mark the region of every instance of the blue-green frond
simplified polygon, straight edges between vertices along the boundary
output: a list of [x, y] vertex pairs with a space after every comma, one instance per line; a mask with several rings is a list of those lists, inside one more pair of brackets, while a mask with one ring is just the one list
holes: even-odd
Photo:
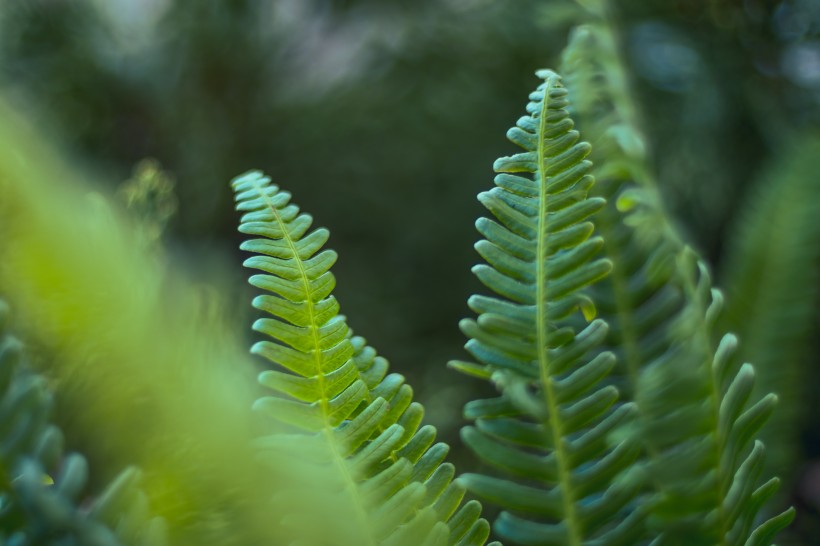
[[[641, 447], [635, 440], [609, 441], [612, 431], [633, 416], [633, 406], [618, 404], [618, 391], [603, 380], [615, 366], [614, 354], [597, 350], [607, 336], [607, 323], [594, 317], [596, 309], [583, 290], [610, 272], [611, 262], [598, 257], [603, 244], [589, 219], [604, 206], [604, 199], [588, 196], [592, 186], [590, 145], [581, 140], [568, 113], [568, 93], [557, 74], [544, 69], [536, 74], [545, 81], [530, 95], [526, 113], [507, 134], [524, 151], [495, 161], [496, 187], [479, 195], [479, 200], [494, 216], [475, 223], [483, 238], [475, 247], [486, 263], [474, 267], [474, 273], [493, 295], [475, 295], [467, 302], [478, 317], [461, 321], [460, 327], [469, 340], [465, 346], [476, 362], [450, 362], [455, 369], [493, 381], [501, 393], [497, 398], [471, 401], [465, 408], [465, 416], [475, 423], [462, 431], [463, 441], [497, 474], [469, 474], [460, 478], [471, 491], [505, 509], [494, 524], [495, 532], [505, 540], [517, 544], [622, 544], [640, 535], [640, 517], [626, 517], [638, 491], [630, 482], [615, 480], [636, 459]], [[579, 311], [591, 322], [577, 327]]]
[[607, 16], [608, 7], [593, 22], [575, 27], [563, 53], [562, 70], [574, 98], [573, 115], [584, 133], [594, 144], [593, 157], [596, 182], [591, 194], [607, 199], [607, 204], [596, 218], [596, 228], [605, 241], [601, 254], [613, 263], [613, 273], [588, 290], [600, 313], [610, 325], [610, 331], [603, 349], [614, 352], [618, 358], [618, 365], [610, 378], [628, 400], [633, 396], [641, 367], [661, 355], [667, 348], [665, 332], [684, 304], [681, 288], [670, 281], [675, 269], [674, 255], [684, 246], [665, 212], [647, 162], [648, 144], [641, 130], [637, 111], [627, 84], [629, 78], [618, 53], [619, 44]]
[[712, 286], [708, 270], [692, 251], [685, 249], [678, 257], [678, 274], [687, 302], [670, 333], [669, 348], [663, 356], [649, 363], [641, 375], [636, 397], [641, 417], [640, 434], [647, 439], [650, 452], [649, 469], [657, 491], [647, 502], [653, 511], [649, 527], [659, 533], [659, 544], [711, 544], [734, 545], [757, 543], [765, 537], [769, 540], [793, 519], [793, 508], [760, 522], [760, 509], [776, 490], [777, 479], [763, 480], [765, 447], [757, 438], [763, 425], [774, 410], [777, 400], [776, 395], [754, 396], [755, 372], [753, 366], [737, 359], [738, 339], [732, 334], [716, 334], [716, 323], [724, 303], [722, 294]]
[[768, 447], [767, 466], [769, 473], [777, 471], [786, 482], [792, 481], [797, 455], [794, 450], [801, 424], [810, 416], [804, 411], [809, 394], [803, 385], [813, 342], [817, 333], [816, 309], [820, 299], [820, 285], [817, 281], [820, 261], [820, 225], [817, 221], [820, 210], [820, 181], [816, 174], [816, 159], [820, 153], [820, 136], [808, 134], [785, 147], [776, 161], [765, 169], [739, 211], [729, 243], [721, 277], [727, 292], [727, 311], [722, 322], [723, 327], [736, 333], [742, 343], [740, 350], [742, 358], [753, 361], [759, 377], [754, 390], [758, 397], [771, 390], [780, 396], [779, 407], [762, 431], [762, 438]]
[[24, 360], [22, 344], [6, 332], [9, 312], [7, 305], [0, 299], [0, 543], [20, 545], [47, 545], [72, 544], [94, 546], [161, 546], [168, 543], [165, 520], [152, 516], [147, 498], [139, 489], [139, 472], [134, 468], [125, 469], [96, 499], [89, 496], [89, 470], [87, 460], [78, 453], [64, 453], [62, 432], [57, 427], [49, 423], [52, 401], [43, 378], [31, 371]]
[[[576, 104], [579, 121], [600, 152], [594, 192], [609, 199], [608, 207], [596, 218], [596, 227], [606, 241], [602, 255], [613, 261], [613, 274], [588, 290], [601, 315], [613, 326], [606, 345], [618, 354], [621, 365], [612, 376], [614, 384], [637, 403], [640, 427], [631, 434], [644, 438], [645, 450], [641, 458], [649, 472], [647, 484], [654, 492], [643, 499], [649, 510], [648, 531], [658, 544], [742, 544], [751, 538], [761, 505], [775, 488], [776, 482], [761, 480], [764, 445], [754, 442], [764, 421], [772, 412], [776, 397], [753, 393], [754, 369], [736, 357], [737, 338], [715, 326], [723, 305], [723, 295], [713, 288], [707, 267], [687, 245], [664, 207], [646, 160], [642, 136], [611, 21], [604, 10], [595, 22], [575, 30], [563, 57], [569, 85], [580, 98]], [[791, 517], [788, 511], [760, 526], [772, 533]], [[762, 531], [753, 536], [770, 536]]]

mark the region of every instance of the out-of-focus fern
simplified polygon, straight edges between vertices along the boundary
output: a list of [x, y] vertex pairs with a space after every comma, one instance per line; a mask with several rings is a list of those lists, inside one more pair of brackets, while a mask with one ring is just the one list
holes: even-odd
[[569, 86], [576, 91], [579, 121], [600, 149], [599, 160], [604, 166], [597, 173], [601, 190], [610, 202], [597, 225], [606, 242], [604, 255], [614, 263], [612, 277], [589, 291], [603, 315], [613, 326], [613, 336], [608, 340], [624, 363], [617, 384], [638, 404], [638, 427], [622, 434], [644, 438], [648, 494], [643, 500], [650, 510], [647, 538], [655, 538], [655, 544], [769, 544], [774, 534], [793, 518], [792, 509], [755, 527], [761, 506], [777, 488], [777, 479], [759, 482], [763, 464], [763, 443], [751, 443], [776, 402], [774, 395], [750, 398], [755, 373], [750, 364], [740, 365], [735, 354], [736, 338], [714, 327], [722, 306], [722, 295], [712, 287], [707, 268], [686, 244], [661, 204], [659, 193], [646, 165], [644, 140], [639, 130], [611, 22], [601, 2], [594, 23], [577, 28], [563, 57]]
[[149, 158], [141, 161], [135, 165], [132, 176], [120, 186], [119, 192], [127, 208], [132, 211], [138, 222], [139, 235], [147, 246], [158, 244], [169, 222], [178, 209], [178, 202], [174, 190], [175, 182], [173, 178], [168, 172], [164, 171], [158, 161]]
[[674, 279], [682, 286], [687, 304], [669, 327], [669, 346], [664, 354], [645, 365], [640, 375], [635, 397], [639, 410], [638, 426], [629, 432], [644, 439], [648, 454], [646, 468], [654, 490], [645, 500], [651, 512], [648, 529], [656, 545], [727, 545], [768, 546], [776, 533], [790, 522], [794, 515], [793, 508], [760, 523], [759, 511], [780, 485], [777, 477], [761, 481], [765, 451], [762, 441], [753, 441], [777, 403], [773, 393], [757, 400], [750, 397], [755, 381], [754, 368], [749, 364], [740, 364], [736, 356], [737, 338], [731, 334], [720, 335], [714, 325], [723, 305], [722, 293], [712, 287], [707, 268], [690, 249], [685, 249], [677, 255], [678, 262]]
[[133, 468], [123, 471], [100, 496], [88, 506], [87, 499], [88, 466], [84, 457], [76, 453], [64, 454], [62, 432], [49, 422], [52, 403], [43, 378], [29, 371], [23, 361], [21, 344], [6, 332], [9, 315], [8, 306], [0, 299], [0, 543], [17, 546], [75, 545], [82, 546], [164, 546], [167, 542], [164, 520], [151, 515], [147, 498], [138, 489], [139, 472]]
[[556, 74], [545, 69], [537, 73], [545, 81], [531, 94], [527, 112], [508, 133], [508, 138], [526, 151], [495, 161], [497, 187], [478, 196], [498, 221], [481, 218], [475, 225], [484, 237], [475, 247], [488, 264], [475, 266], [474, 273], [496, 296], [472, 296], [468, 302], [478, 319], [461, 321], [461, 329], [470, 339], [466, 347], [479, 364], [451, 362], [456, 369], [491, 380], [501, 389], [500, 397], [472, 402], [465, 407], [465, 415], [477, 423], [464, 429], [462, 436], [478, 457], [517, 479], [468, 474], [461, 478], [470, 490], [506, 509], [495, 523], [495, 531], [505, 539], [518, 544], [629, 544], [641, 535], [640, 513], [624, 513], [637, 492], [631, 484], [614, 479], [633, 462], [640, 449], [636, 438], [626, 439], [611, 447], [606, 435], [633, 412], [632, 404], [617, 405], [618, 391], [602, 381], [616, 363], [612, 353], [592, 354], [607, 334], [607, 324], [596, 319], [577, 333], [566, 319], [580, 308], [589, 316], [595, 310], [579, 290], [610, 272], [611, 262], [596, 257], [604, 242], [598, 237], [590, 238], [594, 225], [586, 220], [604, 205], [604, 199], [586, 197], [594, 181], [590, 175], [589, 144], [580, 141], [567, 112], [567, 91]]
[[[663, 207], [646, 162], [648, 147], [638, 125], [638, 115], [627, 88], [627, 76], [618, 54], [618, 44], [610, 23], [602, 18], [574, 29], [563, 55], [563, 69], [568, 87], [575, 93], [574, 110], [579, 125], [593, 144], [596, 184], [592, 190], [592, 194], [607, 199], [607, 204], [596, 218], [596, 228], [604, 237], [603, 255], [613, 262], [613, 271], [608, 277], [589, 289], [600, 313], [611, 325], [605, 348], [616, 353], [619, 364], [611, 378], [627, 398], [631, 398], [642, 366], [660, 356], [668, 347], [666, 329], [683, 305], [683, 294], [680, 286], [670, 280], [675, 270], [675, 254], [684, 246]], [[617, 198], [627, 190], [639, 193], [637, 198], [647, 205], [629, 221], [617, 207]]]
[[[337, 257], [333, 250], [321, 250], [330, 235], [324, 227], [309, 232], [313, 219], [289, 202], [291, 196], [254, 171], [233, 180], [238, 210], [245, 212], [239, 228], [242, 233], [256, 237], [241, 244], [242, 249], [256, 254], [245, 261], [245, 266], [264, 272], [249, 278], [252, 285], [271, 293], [256, 297], [252, 305], [270, 315], [254, 322], [254, 329], [272, 338], [253, 345], [252, 352], [264, 356], [277, 367], [261, 373], [260, 382], [278, 394], [259, 399], [255, 407], [293, 429], [293, 434], [275, 434], [260, 442], [269, 449], [292, 452], [298, 444], [308, 449], [320, 445], [316, 462], [335, 471], [321, 474], [338, 480], [336, 486], [325, 482], [323, 491], [341, 490], [340, 504], [333, 506], [337, 524], [309, 531], [324, 544], [484, 544], [490, 528], [479, 516], [480, 508], [474, 500], [458, 509], [464, 493], [463, 486], [451, 482], [455, 468], [444, 460], [448, 446], [434, 443], [435, 430], [429, 426], [419, 428], [423, 414], [422, 406], [412, 401], [412, 392], [399, 374], [387, 374], [387, 362], [360, 338], [352, 338], [336, 299], [331, 294], [336, 282], [330, 270]], [[302, 449], [296, 456], [306, 457]]]
[[806, 416], [801, 410], [809, 395], [804, 388], [806, 368], [812, 345], [819, 337], [817, 308], [820, 298], [820, 179], [815, 166], [820, 155], [820, 136], [808, 135], [786, 148], [778, 160], [763, 173], [740, 212], [731, 237], [722, 279], [728, 294], [727, 312], [721, 325], [736, 333], [741, 341], [740, 353], [743, 359], [753, 361], [759, 377], [755, 390], [759, 397], [765, 388], [779, 394], [781, 401], [771, 420], [764, 427], [762, 436], [768, 451], [767, 470], [781, 472], [787, 480], [793, 477], [799, 428]]

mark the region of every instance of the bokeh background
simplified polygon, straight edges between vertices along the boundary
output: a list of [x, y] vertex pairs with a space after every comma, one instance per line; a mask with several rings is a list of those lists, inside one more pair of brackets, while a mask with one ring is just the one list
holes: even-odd
[[[251, 290], [245, 285], [229, 179], [249, 169], [262, 169], [294, 194], [294, 200], [332, 232], [331, 244], [339, 253], [336, 294], [355, 332], [366, 337], [407, 378], [463, 470], [472, 464], [459, 447], [460, 406], [486, 388], [446, 369], [446, 360], [463, 357], [457, 321], [468, 314], [465, 299], [481, 287], [468, 271], [475, 262], [473, 220], [483, 212], [474, 197], [492, 184], [492, 160], [514, 151], [503, 135], [522, 112], [537, 67], [557, 67], [570, 28], [585, 19], [584, 10], [569, 0], [3, 0], [0, 4], [0, 92], [93, 176], [110, 181], [112, 194], [137, 173], [160, 167], [174, 183], [175, 205], [162, 235], [175, 264], [205, 285], [217, 278], [230, 277], [240, 329], [249, 331]], [[788, 153], [820, 135], [820, 3], [815, 0], [620, 0], [612, 3], [631, 82], [651, 149], [653, 166], [669, 209], [721, 278], [732, 246], [734, 225], [754, 193], [788, 169]], [[779, 394], [794, 413], [793, 447], [782, 500], [798, 505], [798, 521], [781, 543], [820, 544], [820, 417], [813, 394], [818, 387], [817, 253], [805, 261], [812, 270], [805, 292], [811, 319], [800, 327], [808, 344], [797, 362], [803, 390]], [[820, 157], [809, 157], [798, 175], [817, 182]], [[809, 243], [820, 250], [820, 222], [816, 221]]]

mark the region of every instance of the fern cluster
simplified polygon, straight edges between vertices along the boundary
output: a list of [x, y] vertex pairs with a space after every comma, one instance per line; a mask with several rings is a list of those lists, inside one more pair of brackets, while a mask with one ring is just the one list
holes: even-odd
[[[524, 114], [506, 134], [521, 151], [495, 161], [495, 186], [477, 197], [490, 214], [475, 223], [481, 238], [474, 246], [483, 261], [472, 270], [488, 291], [468, 298], [474, 317], [460, 321], [470, 359], [451, 360], [454, 370], [491, 382], [497, 394], [467, 403], [461, 438], [481, 463], [478, 471], [459, 476], [413, 395], [413, 390], [363, 338], [352, 333], [334, 295], [336, 252], [324, 248], [330, 235], [263, 174], [253, 170], [232, 180], [250, 276], [258, 318], [252, 328], [264, 338], [250, 348], [264, 363], [257, 380], [264, 393], [247, 384], [230, 337], [218, 355], [202, 337], [218, 328], [198, 330], [188, 292], [172, 297], [152, 251], [133, 257], [116, 235], [99, 234], [99, 224], [116, 233], [117, 221], [78, 227], [59, 219], [66, 232], [27, 234], [30, 221], [48, 214], [41, 188], [14, 185], [29, 175], [31, 166], [0, 167], [0, 185], [12, 205], [0, 205], [4, 238], [21, 240], [0, 253], [0, 286], [17, 305], [58, 296], [25, 321], [67, 341], [56, 346], [74, 361], [68, 375], [54, 364], [56, 383], [88, 380], [93, 394], [146, 400], [155, 420], [139, 438], [151, 447], [135, 449], [135, 461], [145, 465], [145, 479], [131, 466], [96, 498], [86, 494], [88, 466], [83, 456], [63, 453], [61, 431], [49, 423], [51, 376], [35, 374], [25, 362], [23, 347], [8, 334], [5, 303], [0, 313], [0, 544], [243, 544], [262, 540], [304, 545], [479, 546], [496, 536], [508, 544], [587, 546], [677, 545], [768, 546], [794, 516], [793, 508], [776, 514], [765, 507], [779, 485], [766, 463], [761, 431], [778, 398], [761, 390], [737, 336], [727, 330], [722, 292], [713, 287], [708, 267], [669, 218], [649, 166], [648, 155], [606, 10], [589, 1], [592, 20], [574, 31], [563, 57], [564, 79], [552, 70], [540, 70]], [[66, 252], [54, 240], [78, 250], [88, 241], [117, 251], [105, 267], [134, 285], [135, 297], [81, 280], [88, 267], [63, 259], [59, 276], [42, 267]], [[94, 358], [121, 357], [124, 382], [95, 379]], [[158, 338], [166, 328], [176, 333], [179, 349], [170, 341], [146, 344], [135, 359], [130, 337]], [[180, 314], [150, 323], [163, 298], [180, 305]], [[482, 516], [479, 500], [464, 500], [468, 492], [501, 511], [491, 526]], [[197, 408], [192, 413], [178, 412], [180, 392]], [[209, 435], [208, 426], [226, 433], [227, 447]], [[122, 308], [131, 309], [134, 325], [120, 316]], [[154, 245], [165, 216], [148, 237]], [[248, 418], [251, 397], [258, 422]], [[176, 426], [187, 434], [172, 438]]]
[[[627, 156], [618, 170], [601, 170], [610, 204], [592, 239], [593, 226], [583, 220], [606, 204], [602, 197], [586, 197], [592, 187], [587, 145], [579, 143], [566, 111], [565, 92], [552, 72], [541, 72], [546, 81], [531, 97], [528, 113], [507, 136], [526, 151], [495, 163], [497, 189], [478, 197], [501, 223], [480, 219], [476, 227], [486, 238], [475, 246], [488, 263], [473, 270], [498, 297], [475, 296], [468, 302], [479, 318], [462, 322], [462, 330], [471, 338], [466, 347], [481, 366], [454, 362], [455, 367], [491, 380], [500, 388], [500, 398], [469, 403], [464, 413], [477, 424], [464, 430], [463, 438], [481, 459], [500, 469], [505, 477], [468, 475], [463, 478], [471, 490], [507, 509], [496, 522], [496, 531], [511, 542], [519, 544], [764, 544], [793, 517], [793, 509], [760, 523], [755, 520], [762, 505], [778, 487], [776, 478], [760, 481], [764, 449], [760, 441], [750, 445], [776, 403], [774, 394], [748, 403], [754, 381], [753, 368], [734, 359], [735, 336], [714, 331], [724, 298], [712, 288], [707, 268], [667, 222], [648, 178], [632, 177]], [[582, 327], [572, 311], [580, 308], [589, 319], [596, 304], [603, 316]], [[601, 77], [592, 65], [581, 65], [577, 79]], [[580, 29], [575, 40], [597, 39], [594, 29]], [[582, 290], [611, 269], [610, 282]], [[627, 154], [613, 144], [609, 156], [616, 162]], [[623, 123], [615, 103], [610, 119]], [[609, 374], [621, 360], [621, 373]], [[529, 179], [509, 173], [531, 173]], [[595, 134], [602, 141], [613, 134]], [[608, 336], [607, 322], [616, 328]]]

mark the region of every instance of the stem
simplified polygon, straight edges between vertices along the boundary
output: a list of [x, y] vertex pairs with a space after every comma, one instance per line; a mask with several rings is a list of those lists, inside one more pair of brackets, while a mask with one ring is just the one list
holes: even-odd
[[564, 521], [567, 527], [568, 537], [567, 546], [581, 546], [581, 527], [572, 493], [571, 472], [568, 454], [565, 447], [563, 429], [559, 414], [559, 406], [550, 373], [550, 366], [548, 348], [548, 339], [549, 331], [547, 317], [548, 285], [548, 275], [546, 269], [549, 248], [547, 242], [548, 233], [547, 228], [548, 199], [547, 190], [545, 143], [544, 135], [546, 131], [549, 94], [551, 87], [551, 81], [547, 80], [541, 109], [538, 146], [538, 176], [540, 180], [540, 193], [536, 263], [536, 339], [540, 378], [543, 393], [548, 409], [549, 423], [553, 438], [564, 513]]

